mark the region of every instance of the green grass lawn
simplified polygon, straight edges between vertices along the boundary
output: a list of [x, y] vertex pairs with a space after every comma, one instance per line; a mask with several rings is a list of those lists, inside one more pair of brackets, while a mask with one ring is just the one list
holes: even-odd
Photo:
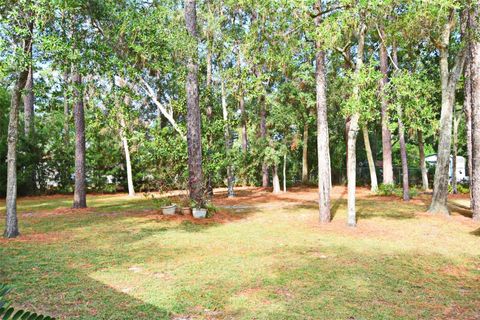
[[[15, 305], [66, 319], [480, 319], [480, 227], [457, 212], [450, 218], [432, 217], [423, 213], [428, 203], [426, 196], [406, 204], [396, 199], [381, 199], [365, 195], [358, 201], [359, 221], [355, 230], [346, 227], [346, 201], [339, 187], [333, 198], [334, 220], [328, 227], [318, 225], [314, 190], [300, 190], [276, 197], [261, 192], [247, 193], [232, 202], [219, 197], [218, 203], [226, 208], [214, 220], [198, 223], [187, 218], [165, 219], [152, 210], [152, 203], [141, 196], [132, 199], [122, 196], [94, 196], [89, 198], [90, 210], [78, 212], [55, 209], [71, 205], [70, 197], [35, 198], [22, 200], [19, 204], [21, 236], [17, 241], [0, 241], [0, 282], [12, 285], [16, 288], [9, 296]], [[4, 215], [2, 211], [0, 226], [3, 231]]]

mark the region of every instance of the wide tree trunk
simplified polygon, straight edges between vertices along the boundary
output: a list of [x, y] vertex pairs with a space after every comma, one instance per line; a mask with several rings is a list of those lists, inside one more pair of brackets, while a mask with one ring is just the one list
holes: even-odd
[[424, 145], [423, 132], [419, 130], [417, 133], [418, 146], [419, 150], [419, 156], [420, 166], [422, 178], [422, 190], [427, 191], [429, 187], [428, 176], [426, 164], [425, 159], [425, 154]]
[[278, 175], [278, 164], [275, 164], [273, 167], [273, 193], [279, 193], [281, 192], [279, 176]]
[[[386, 45], [383, 40], [380, 46], [380, 70], [382, 74], [382, 78], [380, 81], [381, 107], [381, 116], [382, 138], [383, 167], [383, 184], [393, 184], [394, 182], [393, 176], [392, 153], [392, 136], [389, 127], [388, 102], [385, 92], [385, 88], [388, 81], [388, 55]], [[385, 40], [385, 34], [382, 27], [380, 30], [382, 36]]]
[[[316, 97], [317, 125], [317, 151], [318, 175], [319, 209], [319, 219], [320, 223], [329, 223], [331, 220], [330, 191], [331, 193], [331, 168], [330, 161], [329, 138], [327, 111], [327, 86], [325, 60], [325, 53], [321, 40], [317, 40], [315, 45], [316, 53], [316, 58], [315, 62], [316, 66], [315, 73]], [[318, 28], [322, 22], [322, 16], [319, 14], [315, 19], [315, 24]], [[316, 5], [321, 13], [322, 8], [322, 1], [318, 0]]]
[[85, 125], [84, 106], [82, 90], [82, 76], [77, 72], [73, 74], [72, 80], [73, 84], [74, 106], [75, 137], [75, 178], [74, 195], [73, 208], [87, 208], [86, 195], [86, 153], [85, 138]]
[[302, 156], [302, 183], [306, 185], [309, 181], [308, 157], [308, 144], [309, 132], [309, 128], [307, 120], [305, 120], [303, 134]]
[[368, 162], [370, 175], [371, 185], [371, 191], [375, 193], [378, 189], [378, 182], [377, 178], [375, 165], [371, 147], [370, 143], [368, 130], [366, 126], [363, 126], [362, 129], [365, 147]]
[[451, 146], [453, 109], [455, 102], [455, 91], [456, 85], [462, 72], [465, 60], [465, 49], [462, 49], [456, 56], [454, 65], [450, 71], [449, 66], [449, 46], [451, 33], [454, 19], [455, 19], [453, 10], [447, 23], [446, 23], [442, 32], [440, 48], [440, 72], [442, 95], [441, 111], [437, 157], [437, 161], [434, 180], [434, 184], [432, 201], [428, 212], [449, 215], [450, 213], [447, 205], [449, 178], [449, 170]]
[[[473, 212], [473, 220], [480, 221], [480, 42], [477, 37], [474, 37], [470, 46], [470, 54], [471, 60], [470, 64], [471, 82], [472, 115], [472, 178], [472, 186]], [[474, 9], [470, 17], [470, 28], [476, 33], [480, 32], [480, 27], [478, 15], [480, 10], [480, 0], [474, 0]]]
[[[222, 79], [221, 87], [222, 101], [222, 108], [223, 114], [224, 126], [225, 146], [227, 155], [229, 154], [231, 149], [232, 143], [230, 135], [230, 130], [228, 114], [227, 101], [227, 96], [224, 83]], [[227, 166], [227, 194], [229, 198], [230, 198], [235, 196], [234, 191], [234, 174], [232, 165], [229, 160], [229, 164]]]
[[188, 156], [189, 178], [189, 185], [190, 197], [199, 205], [204, 204], [204, 189], [203, 182], [202, 159], [201, 128], [201, 115], [199, 105], [198, 67], [198, 56], [197, 52], [198, 48], [197, 22], [196, 13], [196, 0], [185, 0], [185, 13], [186, 27], [189, 35], [192, 39], [194, 44], [192, 52], [194, 53], [189, 57], [187, 67], [188, 70], [186, 82], [187, 104], [187, 134]]
[[12, 92], [11, 99], [8, 130], [7, 143], [7, 176], [6, 199], [6, 222], [5, 226], [4, 237], [9, 238], [17, 237], [19, 233], [17, 215], [17, 207], [16, 203], [17, 197], [17, 151], [19, 112], [21, 97], [21, 92], [25, 85], [28, 75], [28, 70], [20, 72], [20, 73]]

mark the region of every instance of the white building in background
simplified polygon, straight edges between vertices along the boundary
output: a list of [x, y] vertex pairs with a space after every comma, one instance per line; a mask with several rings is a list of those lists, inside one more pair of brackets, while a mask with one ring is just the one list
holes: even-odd
[[[469, 181], [469, 178], [467, 174], [467, 162], [465, 158], [461, 156], [457, 156], [456, 161], [457, 159], [456, 176], [457, 182], [460, 182], [465, 181], [463, 182]], [[437, 156], [438, 155], [434, 154], [426, 157], [425, 160], [427, 166], [431, 166], [435, 167], [437, 162]], [[452, 179], [453, 173], [453, 156], [450, 156], [449, 174], [449, 178]]]

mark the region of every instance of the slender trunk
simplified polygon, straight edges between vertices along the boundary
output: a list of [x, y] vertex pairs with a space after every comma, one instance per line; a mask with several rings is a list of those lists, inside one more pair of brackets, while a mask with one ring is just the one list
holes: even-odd
[[[223, 117], [225, 129], [224, 135], [225, 137], [225, 146], [227, 155], [229, 155], [231, 148], [230, 128], [228, 120], [227, 98], [224, 81], [223, 80], [221, 84], [222, 104]], [[233, 168], [230, 161], [227, 167], [227, 194], [229, 198], [233, 197], [235, 196], [234, 191], [234, 179]]]
[[34, 83], [33, 74], [33, 67], [30, 65], [27, 79], [24, 91], [24, 95], [23, 99], [24, 105], [24, 126], [25, 136], [29, 137], [32, 133], [34, 129], [34, 96], [33, 87]]
[[[355, 204], [356, 182], [356, 144], [359, 128], [359, 120], [360, 116], [358, 112], [355, 112], [350, 119], [348, 133], [348, 151], [347, 168], [348, 190], [348, 224], [351, 228], [356, 226], [356, 208]], [[365, 43], [366, 26], [364, 22], [362, 21], [359, 27], [359, 35], [355, 71], [356, 75], [360, 72], [363, 66], [363, 59]], [[356, 84], [353, 89], [353, 96], [358, 100], [360, 87]]]
[[241, 119], [241, 135], [242, 139], [241, 142], [242, 146], [242, 150], [245, 154], [247, 152], [248, 146], [247, 125], [247, 116], [245, 110], [245, 104], [243, 91], [240, 92], [239, 100], [239, 104]]
[[133, 183], [133, 179], [131, 161], [130, 153], [127, 136], [126, 135], [126, 124], [122, 114], [121, 116], [120, 121], [120, 127], [121, 125], [120, 132], [121, 138], [125, 155], [126, 165], [127, 175], [128, 193], [130, 197], [134, 197], [135, 196], [135, 192]]
[[[316, 57], [315, 62], [316, 66], [315, 73], [316, 97], [317, 125], [317, 145], [318, 181], [319, 203], [319, 219], [320, 223], [329, 223], [331, 220], [330, 196], [331, 188], [331, 174], [328, 125], [327, 110], [327, 86], [325, 60], [325, 52], [321, 40], [317, 40], [315, 45], [316, 53]], [[322, 16], [319, 14], [315, 19], [315, 24], [318, 28], [322, 22]], [[322, 1], [318, 0], [317, 5], [319, 10], [322, 11]]]
[[449, 21], [445, 25], [442, 34], [442, 41], [440, 51], [440, 74], [442, 86], [442, 101], [439, 133], [440, 132], [437, 156], [437, 161], [434, 180], [434, 187], [431, 205], [428, 211], [431, 213], [438, 213], [448, 215], [450, 214], [447, 204], [449, 176], [449, 170], [451, 146], [452, 130], [452, 117], [455, 100], [455, 91], [456, 85], [463, 70], [465, 59], [465, 50], [463, 49], [458, 53], [452, 70], [449, 70], [449, 53], [448, 55], [449, 42], [454, 19], [454, 12], [452, 11]]
[[16, 203], [17, 197], [17, 152], [18, 130], [18, 121], [21, 95], [21, 91], [25, 86], [26, 80], [28, 76], [28, 70], [20, 72], [20, 73], [12, 92], [9, 119], [7, 143], [7, 173], [6, 208], [6, 222], [5, 226], [4, 237], [9, 238], [17, 237], [19, 233], [17, 215], [17, 207]]
[[189, 35], [194, 43], [193, 52], [189, 58], [187, 67], [188, 71], [186, 82], [187, 104], [187, 137], [188, 153], [189, 181], [190, 197], [199, 205], [203, 205], [204, 201], [204, 188], [203, 183], [202, 160], [201, 127], [201, 115], [199, 105], [198, 67], [198, 43], [196, 9], [196, 0], [185, 0], [185, 13], [186, 27]]
[[69, 97], [68, 93], [70, 80], [69, 72], [65, 72], [63, 77], [64, 81], [64, 90], [63, 94], [64, 104], [64, 119], [63, 136], [65, 145], [69, 145], [69, 122], [70, 118], [69, 103]]
[[[208, 42], [207, 61], [207, 72], [206, 81], [208, 96], [211, 97], [213, 93], [212, 82], [212, 42], [209, 36], [207, 42]], [[207, 172], [207, 181], [206, 192], [209, 196], [213, 196], [213, 192], [212, 177], [211, 172]], [[210, 149], [212, 149], [213, 143], [213, 136], [211, 132], [208, 132], [207, 140], [208, 142], [207, 158], [207, 162], [211, 162]], [[207, 107], [207, 117], [209, 122], [212, 122], [213, 113], [212, 102], [210, 98]]]
[[[472, 149], [473, 153], [472, 160], [472, 188], [473, 210], [473, 221], [480, 221], [480, 42], [477, 37], [474, 38], [472, 38], [472, 43], [470, 47], [470, 52], [471, 60], [470, 64], [471, 82], [472, 115]], [[470, 28], [475, 32], [479, 32], [480, 28], [480, 24], [478, 22], [478, 16], [480, 9], [480, 1], [476, 0], [474, 3], [474, 10], [470, 14]]]
[[305, 120], [303, 134], [302, 165], [302, 183], [306, 185], [309, 181], [308, 159], [308, 147], [309, 129], [307, 120]]
[[[383, 184], [393, 184], [394, 182], [393, 176], [392, 153], [392, 141], [391, 132], [389, 128], [388, 101], [385, 92], [385, 88], [388, 81], [388, 55], [386, 45], [383, 40], [380, 47], [380, 70], [383, 76], [380, 82], [381, 106], [381, 115], [382, 137], [383, 168]], [[385, 39], [385, 34], [382, 27], [380, 31], [382, 35], [383, 39]]]
[[74, 73], [72, 81], [74, 86], [73, 90], [74, 100], [75, 140], [75, 178], [74, 197], [73, 208], [87, 208], [86, 197], [86, 179], [85, 156], [85, 127], [84, 106], [82, 90], [82, 76], [77, 72]]
[[419, 130], [417, 133], [418, 144], [419, 152], [419, 156], [420, 166], [422, 178], [422, 190], [427, 191], [429, 187], [428, 177], [426, 164], [425, 159], [424, 143], [423, 136], [423, 132]]
[[472, 187], [472, 175], [473, 177], [472, 168], [472, 153], [473, 155], [472, 146], [472, 102], [471, 95], [472, 91], [471, 82], [471, 74], [470, 70], [471, 58], [471, 54], [470, 56], [471, 49], [469, 49], [469, 53], [467, 55], [467, 59], [466, 66], [464, 72], [465, 81], [465, 85], [464, 96], [465, 94], [464, 103], [464, 107], [466, 126], [467, 155], [468, 177], [469, 181], [470, 197], [470, 207], [473, 208]]
[[286, 177], [287, 157], [288, 156], [284, 155], [283, 164], [283, 192], [287, 192], [287, 184], [286, 186], [287, 181]]
[[404, 125], [402, 119], [402, 110], [399, 105], [397, 109], [398, 117], [398, 124], [399, 138], [401, 158], [402, 168], [402, 176], [403, 198], [404, 201], [410, 201], [409, 182], [409, 178], [408, 165], [406, 145], [405, 136], [405, 130]]
[[278, 175], [278, 164], [275, 164], [273, 167], [273, 193], [279, 193], [281, 192], [279, 176]]
[[[262, 96], [260, 99], [260, 138], [262, 139], [263, 143], [266, 143], [267, 134], [266, 117], [265, 99]], [[262, 187], [266, 188], [267, 187], [269, 186], [269, 169], [268, 165], [264, 162], [262, 164]]]
[[363, 126], [362, 129], [365, 147], [369, 167], [371, 183], [371, 191], [375, 193], [378, 189], [378, 185], [376, 171], [371, 147], [370, 143], [368, 130], [366, 126]]
[[458, 130], [460, 119], [455, 113], [454, 115], [453, 136], [453, 146], [452, 177], [452, 193], [454, 194], [458, 194], [457, 181], [457, 167], [458, 145]]

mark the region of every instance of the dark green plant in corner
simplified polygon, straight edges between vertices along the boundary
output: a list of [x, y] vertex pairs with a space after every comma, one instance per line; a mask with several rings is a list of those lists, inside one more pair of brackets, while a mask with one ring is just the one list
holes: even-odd
[[48, 316], [40, 315], [27, 311], [23, 310], [19, 310], [15, 311], [13, 307], [9, 306], [9, 303], [5, 300], [5, 296], [11, 291], [11, 287], [4, 285], [0, 285], [0, 318], [3, 320], [53, 320], [56, 319]]

